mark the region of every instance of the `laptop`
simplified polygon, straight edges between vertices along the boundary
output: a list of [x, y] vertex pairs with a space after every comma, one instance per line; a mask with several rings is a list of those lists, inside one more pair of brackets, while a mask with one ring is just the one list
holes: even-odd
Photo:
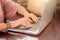
[[[37, 24], [33, 24], [34, 27], [30, 29], [25, 29], [27, 28], [23, 29], [18, 28], [8, 29], [8, 33], [15, 33], [13, 32], [20, 33], [24, 33], [28, 34], [37, 35], [41, 33], [44, 29], [46, 26], [47, 28], [47, 26], [52, 20], [53, 16], [56, 6], [56, 0], [47, 0], [49, 1], [45, 1], [44, 6], [42, 12], [42, 17], [41, 17], [39, 22]], [[24, 27], [23, 25], [22, 27]]]

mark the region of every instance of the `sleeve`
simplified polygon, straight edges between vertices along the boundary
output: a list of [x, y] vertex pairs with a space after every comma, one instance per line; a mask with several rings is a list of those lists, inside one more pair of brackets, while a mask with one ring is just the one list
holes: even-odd
[[3, 12], [2, 7], [1, 0], [0, 1], [0, 23], [4, 22], [4, 10]]
[[14, 16], [16, 13], [18, 9], [18, 8], [20, 5], [16, 3], [11, 0], [3, 0], [3, 3], [5, 11], [6, 18], [8, 19]]

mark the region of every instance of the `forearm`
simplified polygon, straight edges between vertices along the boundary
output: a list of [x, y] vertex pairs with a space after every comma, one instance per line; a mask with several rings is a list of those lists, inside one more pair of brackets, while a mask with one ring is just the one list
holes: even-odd
[[13, 28], [20, 25], [21, 21], [20, 23], [20, 18], [19, 20], [11, 21], [10, 21], [6, 23], [0, 23], [0, 31], [2, 31], [9, 28]]
[[22, 6], [21, 5], [18, 9], [18, 13], [22, 15], [28, 15], [28, 11]]

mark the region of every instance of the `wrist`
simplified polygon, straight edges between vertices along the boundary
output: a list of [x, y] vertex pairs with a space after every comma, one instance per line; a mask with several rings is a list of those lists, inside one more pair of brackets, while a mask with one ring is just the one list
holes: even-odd
[[18, 20], [12, 21], [10, 21], [11, 27], [12, 28], [14, 28], [20, 25], [21, 23], [19, 18]]
[[6, 23], [7, 29], [10, 28], [11, 28], [11, 23], [7, 22], [9, 23]]
[[25, 15], [24, 13], [24, 17], [29, 17], [30, 15], [30, 13], [26, 13]]

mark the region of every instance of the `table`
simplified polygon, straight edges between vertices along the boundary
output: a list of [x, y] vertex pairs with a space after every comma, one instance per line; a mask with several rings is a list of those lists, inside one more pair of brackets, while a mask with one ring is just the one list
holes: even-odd
[[50, 24], [42, 31], [44, 32], [41, 32], [41, 34], [35, 36], [31, 35], [23, 34], [20, 33], [16, 35], [12, 35], [7, 33], [4, 33], [0, 32], [0, 40], [60, 40], [60, 13], [56, 13], [54, 18]]

